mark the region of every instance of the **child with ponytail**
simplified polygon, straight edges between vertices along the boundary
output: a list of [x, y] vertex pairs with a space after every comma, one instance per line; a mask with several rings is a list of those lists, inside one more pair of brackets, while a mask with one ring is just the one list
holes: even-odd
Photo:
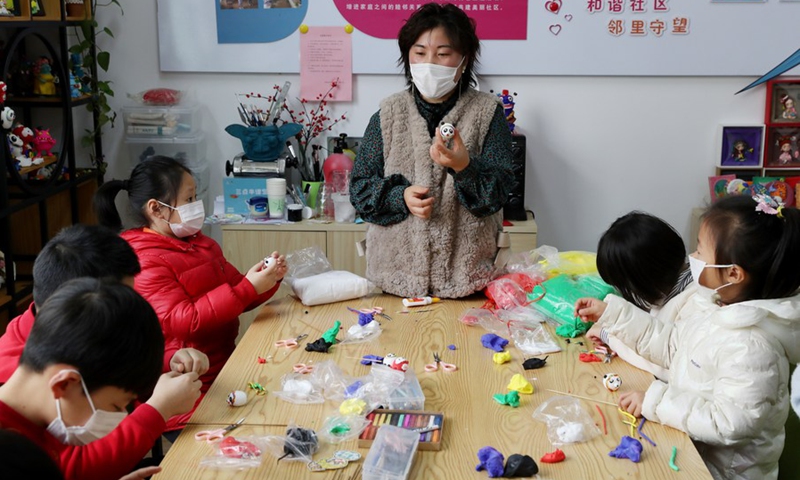
[[[239, 327], [238, 315], [260, 305], [273, 296], [287, 270], [285, 259], [276, 252], [270, 254], [276, 260], [267, 266], [261, 261], [242, 274], [224, 258], [220, 246], [200, 231], [205, 218], [203, 203], [197, 199], [195, 181], [190, 170], [177, 160], [168, 157], [156, 156], [139, 163], [134, 169], [129, 180], [112, 180], [102, 185], [95, 195], [94, 205], [100, 224], [120, 231], [123, 225], [114, 200], [120, 191], [126, 190], [137, 227], [125, 231], [120, 235], [131, 244], [139, 259], [142, 272], [135, 277], [135, 288], [155, 309], [162, 327], [166, 344], [182, 348], [193, 348], [205, 353], [209, 360], [209, 369], [201, 378], [204, 395], [233, 351]], [[181, 429], [193, 410], [169, 421], [167, 430]]]
[[635, 415], [679, 429], [690, 435], [713, 476], [718, 479], [777, 479], [778, 461], [784, 446], [784, 427], [790, 408], [788, 388], [790, 364], [800, 361], [800, 274], [800, 211], [783, 206], [768, 196], [760, 195], [755, 197], [739, 196], [726, 198], [711, 206], [701, 220], [697, 250], [689, 258], [694, 284], [671, 301], [653, 317], [617, 296], [608, 295], [605, 302], [594, 299], [580, 299], [576, 304], [576, 314], [586, 321], [593, 321], [647, 359], [670, 370], [668, 382], [655, 380], [646, 391], [623, 392], [620, 396], [620, 407]]

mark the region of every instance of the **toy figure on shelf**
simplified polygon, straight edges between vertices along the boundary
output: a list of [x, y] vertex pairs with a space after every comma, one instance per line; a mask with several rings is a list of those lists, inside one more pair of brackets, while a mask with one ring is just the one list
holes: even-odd
[[3, 129], [7, 130], [11, 129], [13, 125], [16, 118], [14, 110], [9, 107], [4, 107], [0, 115], [0, 124]]
[[32, 129], [21, 124], [17, 124], [12, 130], [12, 133], [21, 139], [22, 143], [22, 154], [26, 156], [31, 156], [32, 150], [32, 145], [35, 138], [35, 135]]
[[52, 155], [51, 150], [56, 144], [56, 140], [51, 136], [48, 129], [41, 129], [43, 130], [35, 129], [36, 134], [33, 142], [38, 155], [43, 157]]
[[797, 119], [797, 112], [794, 103], [794, 99], [787, 94], [785, 94], [780, 97], [780, 101], [783, 107], [782, 118], [787, 119]]
[[91, 83], [90, 85], [91, 78], [86, 73], [83, 66], [83, 56], [79, 53], [72, 53], [70, 56], [71, 69], [80, 86], [80, 93], [86, 94], [91, 92]]
[[782, 165], [786, 165], [790, 163], [793, 158], [798, 158], [800, 155], [800, 151], [795, 151], [793, 155], [791, 145], [795, 140], [795, 137], [783, 136], [778, 139], [779, 150], [780, 152], [777, 161], [778, 164]]
[[76, 77], [72, 71], [69, 75], [70, 89], [70, 96], [73, 98], [77, 98], [82, 95], [81, 90], [82, 85], [81, 84]]
[[754, 153], [754, 148], [750, 147], [747, 141], [741, 139], [735, 141], [732, 147], [731, 158], [737, 161], [743, 162], [747, 160], [750, 154]]
[[0, 107], [1, 107], [5, 104], [7, 91], [7, 86], [5, 82], [0, 81]]
[[7, 135], [7, 140], [10, 154], [17, 162], [17, 169], [29, 167], [33, 164], [32, 160], [27, 156], [23, 154], [23, 142], [18, 136], [10, 132]]
[[[513, 97], [517, 95], [516, 92], [512, 94], [507, 90], [502, 90], [502, 92], [496, 94], [499, 98], [502, 104], [504, 110], [504, 114], [506, 118], [510, 131], [513, 133], [515, 129], [515, 118], [514, 109], [515, 103]], [[490, 92], [494, 93], [493, 91]]]
[[50, 60], [46, 57], [40, 57], [35, 69], [35, 80], [33, 90], [33, 95], [56, 96], [56, 78], [52, 73], [52, 68], [50, 64]]

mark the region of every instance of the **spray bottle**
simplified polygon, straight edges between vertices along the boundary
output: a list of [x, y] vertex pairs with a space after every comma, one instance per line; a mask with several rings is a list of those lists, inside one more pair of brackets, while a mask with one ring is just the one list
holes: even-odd
[[333, 153], [328, 156], [323, 163], [323, 168], [324, 178], [326, 183], [334, 183], [334, 172], [339, 171], [344, 172], [340, 177], [347, 179], [344, 184], [334, 185], [334, 192], [348, 193], [346, 191], [349, 187], [349, 175], [353, 168], [353, 161], [349, 156], [344, 153], [344, 150], [349, 148], [346, 142], [347, 133], [342, 133], [335, 141]]

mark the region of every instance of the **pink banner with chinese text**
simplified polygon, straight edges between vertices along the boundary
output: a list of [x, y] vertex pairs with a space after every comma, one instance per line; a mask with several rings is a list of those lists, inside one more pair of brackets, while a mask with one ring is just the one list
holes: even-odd
[[[528, 0], [450, 0], [442, 3], [451, 3], [459, 7], [470, 17], [476, 21], [478, 37], [482, 40], [522, 40], [527, 39]], [[395, 39], [399, 30], [411, 14], [425, 2], [417, 0], [334, 0], [335, 5], [343, 17], [357, 29], [370, 36], [383, 39]]]

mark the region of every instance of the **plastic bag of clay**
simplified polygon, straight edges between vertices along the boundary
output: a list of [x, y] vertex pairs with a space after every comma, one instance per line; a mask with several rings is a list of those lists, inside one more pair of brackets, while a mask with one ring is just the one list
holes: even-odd
[[522, 325], [531, 326], [542, 323], [546, 320], [546, 317], [535, 309], [529, 306], [521, 306], [506, 310], [499, 310], [495, 312], [496, 317], [507, 324], [511, 329], [516, 325]]
[[319, 437], [324, 441], [331, 444], [336, 444], [357, 438], [370, 423], [365, 417], [356, 415], [334, 415], [326, 418], [318, 433]]
[[[491, 281], [485, 288], [485, 296], [495, 304], [498, 309], [507, 309], [527, 305], [529, 302], [527, 297], [527, 293], [516, 279], [503, 276]], [[523, 274], [519, 277], [525, 277]]]
[[358, 398], [364, 400], [367, 404], [370, 410], [389, 404], [391, 396], [395, 391], [405, 380], [405, 376], [404, 372], [392, 369], [384, 365], [374, 363], [371, 367], [370, 374], [360, 379], [361, 385], [356, 388], [351, 388], [349, 398]]
[[282, 389], [271, 392], [276, 396], [288, 402], [298, 404], [308, 404], [323, 403], [325, 399], [323, 395], [323, 390], [314, 374], [288, 373], [281, 378]]
[[342, 344], [365, 343], [374, 340], [382, 333], [382, 329], [379, 323], [374, 320], [362, 326], [357, 323], [348, 328], [349, 329], [345, 332], [344, 339], [339, 343]]
[[533, 279], [546, 280], [548, 277], [544, 270], [548, 266], [558, 265], [560, 261], [558, 251], [554, 246], [543, 245], [531, 251], [514, 254], [507, 263], [506, 268], [510, 273], [525, 273]]
[[540, 322], [539, 323], [534, 325], [516, 325], [511, 328], [511, 336], [516, 347], [526, 356], [537, 356], [561, 351], [561, 347], [556, 342]]
[[588, 441], [601, 434], [601, 432], [590, 415], [581, 405], [580, 400], [566, 396], [554, 396], [541, 403], [533, 413], [533, 419], [546, 423], [548, 438], [553, 446], [557, 446]]
[[322, 391], [323, 397], [327, 400], [333, 400], [340, 401], [346, 397], [346, 388], [353, 383], [354, 379], [350, 376], [345, 374], [335, 362], [331, 360], [325, 360], [315, 365], [312, 375], [314, 384], [319, 385]]
[[242, 437], [235, 437], [231, 435], [223, 437], [219, 442], [212, 443], [214, 453], [201, 459], [200, 464], [201, 467], [210, 468], [236, 470], [241, 470], [258, 467], [261, 463], [266, 449], [266, 444], [263, 437], [254, 437], [250, 436]]
[[490, 310], [479, 308], [472, 308], [465, 311], [460, 318], [461, 322], [469, 326], [480, 325], [481, 318], [486, 318], [490, 320], [494, 319], [494, 313]]
[[301, 461], [305, 463], [312, 461], [314, 455], [319, 449], [319, 441], [314, 430], [304, 428], [294, 425], [290, 425], [286, 431], [286, 435], [282, 436], [268, 436], [262, 437], [267, 452], [269, 453], [280, 461]]

